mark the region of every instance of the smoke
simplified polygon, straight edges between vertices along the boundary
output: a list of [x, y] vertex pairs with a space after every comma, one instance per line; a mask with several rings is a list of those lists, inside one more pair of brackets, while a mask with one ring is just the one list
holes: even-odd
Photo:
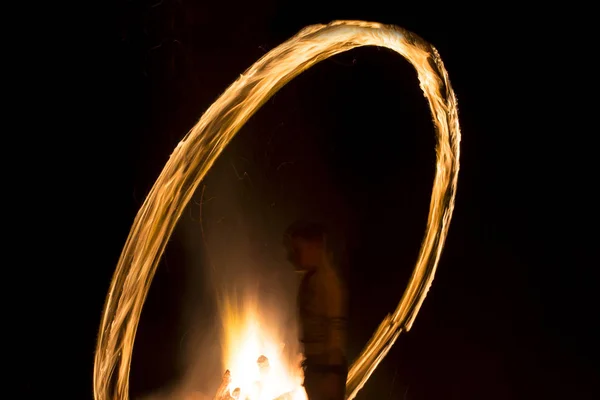
[[223, 299], [235, 307], [255, 303], [263, 319], [273, 322], [269, 329], [275, 329], [284, 341], [284, 354], [291, 358], [298, 353], [295, 312], [295, 295], [299, 279], [286, 261], [284, 251], [281, 245], [283, 231], [294, 217], [286, 214], [284, 209], [272, 207], [273, 199], [269, 198], [272, 191], [259, 166], [248, 163], [233, 142], [217, 161], [197, 191], [179, 222], [179, 240], [183, 240], [186, 280], [182, 322], [185, 326], [179, 347], [179, 363], [184, 375], [178, 382], [150, 395], [142, 400], [199, 399], [212, 399], [227, 367], [223, 359], [224, 351]]

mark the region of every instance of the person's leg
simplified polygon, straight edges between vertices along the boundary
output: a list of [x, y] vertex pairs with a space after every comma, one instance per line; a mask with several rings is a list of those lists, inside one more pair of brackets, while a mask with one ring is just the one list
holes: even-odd
[[317, 374], [309, 368], [305, 367], [304, 372], [304, 380], [303, 384], [308, 400], [321, 400], [319, 397], [319, 378]]
[[329, 389], [328, 393], [327, 400], [345, 400], [346, 382], [347, 374], [333, 373], [326, 378]]
[[329, 371], [312, 371], [309, 367], [305, 371], [304, 388], [306, 392], [308, 400], [345, 400], [346, 380], [347, 374], [343, 374], [338, 371], [333, 372]]

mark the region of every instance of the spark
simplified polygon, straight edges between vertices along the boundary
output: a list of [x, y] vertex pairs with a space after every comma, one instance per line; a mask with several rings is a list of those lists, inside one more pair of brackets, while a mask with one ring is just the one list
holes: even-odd
[[235, 174], [237, 179], [240, 180], [240, 181], [245, 179], [247, 177], [250, 182], [251, 185], [252, 183], [249, 175], [246, 170], [241, 174], [240, 174], [235, 166], [235, 165], [232, 160], [231, 162], [230, 162]]
[[410, 330], [432, 283], [452, 216], [459, 172], [460, 132], [456, 99], [441, 59], [435, 48], [411, 32], [398, 27], [362, 21], [336, 21], [329, 24], [309, 26], [287, 41], [266, 54], [235, 81], [207, 110], [174, 151], [137, 214], [118, 263], [107, 297], [99, 332], [94, 364], [94, 395], [96, 400], [129, 400], [129, 372], [136, 333], [143, 305], [158, 264], [178, 220], [197, 187], [228, 143], [251, 116], [284, 85], [303, 71], [332, 56], [361, 46], [377, 46], [389, 48], [407, 59], [416, 70], [422, 90], [429, 103], [436, 132], [436, 169], [426, 229], [417, 261], [407, 287], [395, 311], [384, 319], [363, 351], [350, 367], [347, 384], [347, 399], [353, 399], [402, 332]]

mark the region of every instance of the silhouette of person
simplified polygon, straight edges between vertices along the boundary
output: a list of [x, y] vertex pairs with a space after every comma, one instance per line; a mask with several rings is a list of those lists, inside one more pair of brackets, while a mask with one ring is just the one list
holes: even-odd
[[327, 235], [324, 227], [316, 223], [298, 221], [290, 226], [284, 234], [284, 243], [289, 261], [303, 276], [298, 292], [297, 304], [300, 335], [299, 339], [303, 347], [304, 387], [309, 400], [343, 400], [345, 396], [345, 389], [348, 370], [346, 354], [347, 328], [347, 309], [345, 288], [334, 265], [331, 251], [327, 246]]

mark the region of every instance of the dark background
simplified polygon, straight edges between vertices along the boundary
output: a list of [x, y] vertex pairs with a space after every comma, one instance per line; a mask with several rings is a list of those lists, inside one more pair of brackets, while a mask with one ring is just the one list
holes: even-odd
[[[61, 377], [44, 385], [28, 372], [26, 388], [62, 393], [64, 398], [92, 398], [92, 370], [96, 335], [108, 286], [135, 214], [179, 140], [226, 87], [253, 62], [305, 26], [340, 19], [357, 19], [396, 24], [416, 33], [438, 48], [458, 97], [463, 139], [456, 209], [436, 279], [412, 330], [404, 334], [357, 398], [422, 399], [598, 399], [596, 281], [595, 148], [591, 99], [594, 89], [593, 47], [586, 44], [585, 10], [554, 8], [524, 10], [505, 3], [467, 7], [372, 3], [353, 6], [318, 3], [265, 2], [240, 4], [166, 0], [162, 1], [123, 1], [99, 11], [89, 10], [66, 37], [74, 40], [64, 53], [46, 52], [48, 62], [58, 66], [63, 55], [69, 60], [51, 84], [56, 95], [55, 139], [46, 141], [57, 149], [40, 169], [42, 175], [60, 177], [44, 188], [54, 211], [43, 225], [44, 245], [53, 250], [44, 260], [63, 267], [47, 275], [58, 283], [40, 285], [62, 301], [55, 307], [40, 299], [43, 310], [28, 337], [34, 360], [49, 348], [54, 356], [44, 356], [44, 369]], [[310, 215], [325, 219], [345, 235], [352, 309], [350, 354], [357, 354], [385, 314], [394, 309], [414, 265], [425, 225], [434, 167], [433, 129], [426, 100], [420, 91], [414, 70], [402, 57], [384, 49], [361, 48], [320, 63], [289, 83], [248, 122], [217, 162], [206, 181], [206, 195], [228, 199], [219, 207], [207, 204], [205, 222], [223, 230], [213, 235], [221, 252], [240, 243], [223, 244], [224, 232], [235, 232], [253, 263], [288, 267], [278, 259], [279, 229], [296, 216]], [[142, 316], [131, 373], [132, 396], [146, 394], [179, 378], [183, 367], [175, 356], [187, 326], [204, 304], [210, 304], [203, 279], [197, 216], [198, 192], [173, 236], [154, 281]], [[65, 350], [76, 357], [67, 364]], [[50, 358], [65, 365], [54, 369]]]

